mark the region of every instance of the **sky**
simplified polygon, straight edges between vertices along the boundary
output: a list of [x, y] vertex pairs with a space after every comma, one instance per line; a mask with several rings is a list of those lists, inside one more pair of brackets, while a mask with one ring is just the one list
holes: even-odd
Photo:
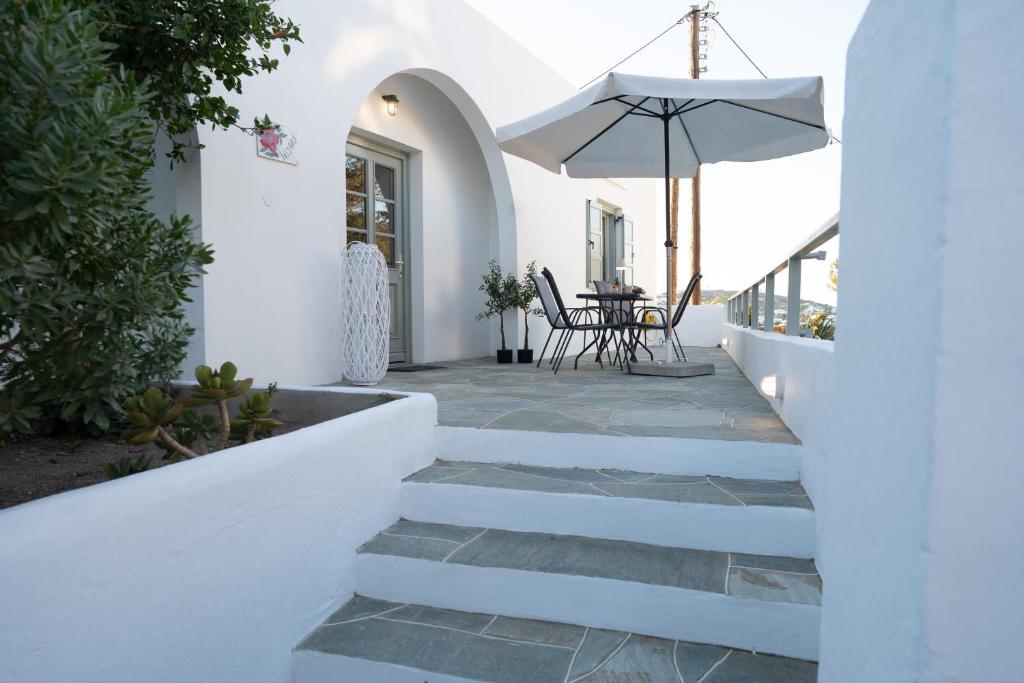
[[[706, 289], [737, 289], [748, 286], [779, 262], [805, 237], [838, 211], [842, 145], [834, 144], [827, 148], [784, 159], [744, 164], [715, 164], [702, 167], [702, 285]], [[685, 15], [691, 3], [686, 0], [466, 0], [576, 86], [581, 86]], [[826, 123], [841, 140], [846, 49], [869, 0], [717, 0], [718, 20], [769, 77], [821, 75], [824, 79]], [[686, 78], [688, 71], [688, 27], [685, 22], [615, 70], [623, 72]], [[710, 22], [707, 71], [701, 78], [761, 78], [757, 72], [714, 23]], [[836, 244], [828, 244], [826, 262], [805, 262], [803, 297], [834, 305], [836, 296], [826, 286], [827, 263], [837, 256]], [[679, 286], [689, 275], [689, 209], [686, 201], [680, 206]], [[682, 180], [681, 195], [689, 197], [688, 180]], [[659, 275], [658, 291], [664, 291], [664, 266]]]

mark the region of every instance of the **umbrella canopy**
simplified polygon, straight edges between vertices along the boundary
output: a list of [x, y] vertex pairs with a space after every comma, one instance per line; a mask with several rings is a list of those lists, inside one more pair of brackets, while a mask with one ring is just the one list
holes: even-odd
[[[824, 147], [831, 137], [824, 123], [822, 77], [752, 80], [715, 80], [677, 79], [610, 73], [600, 82], [560, 104], [518, 122], [498, 128], [496, 135], [500, 148], [559, 174], [563, 165], [571, 177], [664, 178], [666, 211], [666, 273], [671, 271], [672, 251], [669, 182], [672, 177], [693, 177], [700, 165], [725, 161], [756, 161], [788, 156]], [[668, 295], [665, 319], [666, 360], [671, 360], [672, 297]]]
[[[824, 147], [831, 137], [824, 123], [822, 78], [818, 77], [753, 80], [715, 80], [677, 79], [611, 73], [598, 83], [558, 105], [496, 130], [500, 148], [559, 174], [563, 165], [571, 177], [693, 177], [698, 165], [727, 161], [757, 161], [787, 156]], [[666, 137], [669, 166], [666, 174]]]

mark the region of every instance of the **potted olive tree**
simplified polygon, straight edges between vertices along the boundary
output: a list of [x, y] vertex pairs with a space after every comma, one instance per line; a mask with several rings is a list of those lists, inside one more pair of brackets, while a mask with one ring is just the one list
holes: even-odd
[[478, 314], [477, 319], [481, 321], [497, 316], [499, 320], [501, 347], [496, 354], [498, 363], [512, 363], [512, 350], [506, 348], [503, 313], [507, 310], [517, 307], [516, 294], [519, 285], [514, 274], [506, 274], [495, 260], [491, 259], [488, 264], [489, 268], [487, 273], [482, 276], [482, 283], [479, 288], [486, 295], [484, 312]]
[[523, 312], [525, 323], [523, 343], [523, 347], [518, 350], [518, 362], [527, 364], [532, 363], [533, 355], [529, 343], [529, 317], [543, 315], [543, 309], [532, 305], [539, 296], [539, 292], [531, 276], [537, 275], [536, 261], [530, 261], [520, 281], [516, 282], [514, 290], [514, 307]]

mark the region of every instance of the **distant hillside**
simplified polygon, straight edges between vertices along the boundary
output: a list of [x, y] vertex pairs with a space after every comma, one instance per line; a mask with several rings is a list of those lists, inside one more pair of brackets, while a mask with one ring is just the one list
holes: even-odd
[[[730, 297], [735, 294], [735, 290], [705, 289], [701, 291], [703, 304], [717, 303], [723, 303]], [[811, 300], [801, 299], [801, 315], [808, 315], [824, 311], [830, 313], [834, 310], [832, 306]], [[774, 322], [784, 322], [787, 317], [788, 297], [776, 295], [774, 301]], [[657, 296], [659, 304], [664, 305], [666, 293], [662, 293]], [[764, 308], [765, 296], [761, 291], [759, 299], [760, 307]]]

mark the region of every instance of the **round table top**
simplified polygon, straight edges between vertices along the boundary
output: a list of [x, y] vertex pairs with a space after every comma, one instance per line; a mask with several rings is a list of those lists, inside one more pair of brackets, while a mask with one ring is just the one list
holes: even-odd
[[649, 301], [653, 299], [643, 294], [633, 292], [629, 293], [615, 292], [598, 293], [596, 292], [586, 292], [575, 295], [578, 299], [616, 301]]

